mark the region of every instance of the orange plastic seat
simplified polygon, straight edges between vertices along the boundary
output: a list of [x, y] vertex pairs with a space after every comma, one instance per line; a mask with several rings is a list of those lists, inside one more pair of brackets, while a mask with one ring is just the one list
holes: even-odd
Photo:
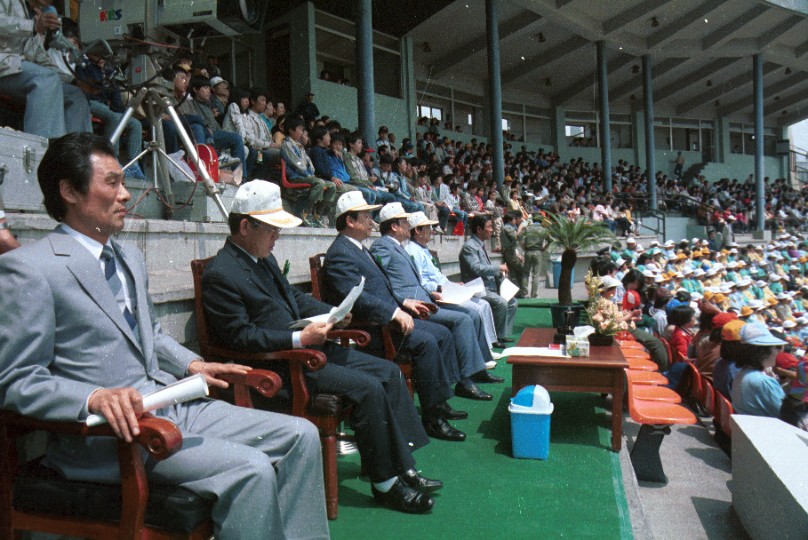
[[635, 341], [618, 341], [617, 343], [622, 350], [632, 349], [635, 350], [645, 350], [644, 346], [640, 343]]
[[682, 399], [680, 395], [672, 389], [662, 386], [639, 384], [635, 384], [632, 389], [635, 399], [650, 401], [658, 401], [670, 403], [681, 403]]
[[668, 379], [663, 374], [656, 371], [637, 371], [631, 370], [633, 374], [633, 381], [635, 385], [651, 385], [664, 386], [668, 384]]
[[715, 400], [714, 413], [714, 424], [725, 434], [731, 437], [731, 425], [730, 416], [735, 413], [732, 404], [722, 393], [716, 390], [714, 393]]
[[648, 359], [630, 357], [626, 357], [630, 370], [650, 372], [658, 372], [658, 365], [654, 362]]

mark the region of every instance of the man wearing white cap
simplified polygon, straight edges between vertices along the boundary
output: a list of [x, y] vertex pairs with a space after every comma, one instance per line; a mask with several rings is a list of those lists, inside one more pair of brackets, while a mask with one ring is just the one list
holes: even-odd
[[[419, 272], [422, 286], [439, 302], [442, 288], [449, 284], [449, 280], [441, 271], [427, 246], [432, 236], [432, 226], [435, 222], [428, 219], [423, 212], [416, 212], [408, 218], [410, 226], [410, 241], [406, 244], [405, 249], [412, 257]], [[473, 297], [461, 305], [469, 311], [475, 313], [482, 323], [485, 333], [488, 347], [503, 345], [495, 342], [497, 338], [493, 314], [489, 304], [477, 297]], [[487, 367], [494, 367], [487, 363]]]
[[[272, 252], [281, 230], [298, 226], [302, 220], [283, 211], [280, 188], [275, 184], [259, 179], [239, 187], [228, 219], [231, 235], [202, 275], [203, 301], [213, 340], [219, 344], [247, 352], [270, 352], [295, 348], [308, 348], [323, 351], [329, 362], [320, 370], [306, 373], [307, 383], [313, 391], [341, 395], [353, 404], [352, 420], [362, 461], [367, 468], [378, 501], [395, 509], [412, 513], [429, 512], [433, 503], [426, 491], [440, 488], [442, 483], [422, 477], [415, 471], [411, 451], [426, 445], [430, 441], [423, 429], [399, 368], [392, 362], [326, 341], [332, 324], [314, 321], [299, 332], [289, 329], [296, 320], [328, 313], [333, 307], [316, 300], [292, 287], [283, 275]], [[289, 385], [288, 367], [280, 362], [273, 366]]]
[[[461, 379], [452, 335], [444, 326], [424, 319], [429, 315], [429, 306], [410, 298], [400, 303], [388, 278], [361, 242], [369, 238], [374, 224], [369, 212], [379, 207], [366, 204], [359, 191], [344, 193], [337, 202], [336, 228], [339, 234], [327, 251], [323, 264], [322, 295], [324, 301], [336, 304], [342, 301], [363, 275], [366, 280], [363, 292], [356, 301], [352, 312], [357, 319], [383, 325], [390, 324], [396, 346], [412, 356], [424, 427], [430, 436], [447, 440], [460, 441], [465, 439], [465, 434], [451, 426], [447, 420], [467, 418], [466, 412], [453, 410], [446, 401], [452, 396], [452, 385]], [[379, 332], [373, 332], [370, 348], [381, 348]]]
[[[402, 304], [409, 298], [429, 304], [435, 300], [421, 284], [417, 266], [401, 244], [410, 237], [409, 216], [399, 202], [385, 204], [379, 215], [382, 237], [372, 243], [370, 251], [379, 266], [386, 274], [393, 288], [397, 300]], [[461, 397], [482, 400], [491, 400], [492, 396], [478, 387], [475, 383], [483, 383], [504, 382], [502, 378], [491, 375], [485, 368], [486, 362], [493, 360], [486, 342], [484, 330], [478, 319], [476, 327], [469, 314], [462, 310], [438, 308], [427, 317], [431, 321], [441, 324], [450, 330], [454, 339], [461, 378], [455, 388], [455, 394]]]

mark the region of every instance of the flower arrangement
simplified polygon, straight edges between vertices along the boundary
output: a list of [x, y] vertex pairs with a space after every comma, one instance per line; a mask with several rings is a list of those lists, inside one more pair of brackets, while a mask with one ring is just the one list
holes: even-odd
[[595, 329], [595, 333], [601, 336], [613, 336], [619, 332], [630, 329], [627, 322], [623, 321], [619, 308], [614, 303], [600, 295], [601, 278], [593, 274], [590, 268], [585, 277], [585, 282], [588, 298], [588, 302], [586, 310], [590, 323]]

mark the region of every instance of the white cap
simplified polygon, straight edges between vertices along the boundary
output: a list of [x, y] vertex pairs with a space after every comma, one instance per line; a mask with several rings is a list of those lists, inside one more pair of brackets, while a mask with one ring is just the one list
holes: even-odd
[[619, 269], [622, 266], [627, 262], [624, 259], [620, 258], [619, 258], [614, 261], [615, 267]]
[[626, 241], [627, 244], [631, 244], [636, 243], [636, 240], [632, 237], [628, 237]]
[[613, 288], [618, 287], [621, 283], [620, 281], [610, 276], [604, 276], [600, 278], [601, 280], [600, 289], [604, 291]]
[[785, 300], [790, 299], [788, 298], [790, 297], [783, 293], [779, 293], [776, 295], [776, 299], [779, 300]]
[[215, 76], [210, 79], [210, 87], [212, 88], [216, 86], [221, 83], [226, 82], [222, 77], [218, 76]]
[[361, 192], [357, 190], [355, 191], [350, 191], [345, 193], [338, 199], [336, 207], [336, 213], [337, 217], [349, 211], [366, 211], [378, 209], [382, 205], [368, 205]]
[[654, 278], [655, 276], [655, 275], [652, 271], [648, 270], [644, 270], [642, 273], [644, 277], [649, 278]]
[[302, 220], [283, 210], [280, 187], [276, 184], [263, 180], [254, 180], [241, 185], [236, 192], [230, 213], [248, 215], [257, 220], [279, 228], [288, 228], [295, 227], [301, 224]]
[[784, 329], [788, 329], [793, 328], [797, 326], [797, 323], [791, 320], [785, 320], [782, 325]]
[[755, 282], [755, 284], [756, 286], [762, 288], [767, 286], [768, 285], [767, 282], [766, 282], [762, 280], [759, 280]]
[[699, 238], [694, 237], [691, 241], [692, 244], [698, 244], [700, 240]]
[[405, 212], [401, 202], [393, 202], [385, 205], [382, 208], [379, 215], [380, 222], [384, 222], [389, 220], [396, 219], [408, 218], [412, 215]]
[[649, 247], [654, 247], [659, 246], [659, 244], [658, 240], [652, 240], [649, 245]]
[[676, 243], [672, 240], [667, 240], [664, 245], [666, 247], [673, 247], [675, 244]]
[[427, 217], [424, 212], [419, 211], [412, 214], [408, 217], [408, 221], [411, 229], [421, 226], [426, 225], [434, 225], [438, 224], [438, 221], [430, 220]]

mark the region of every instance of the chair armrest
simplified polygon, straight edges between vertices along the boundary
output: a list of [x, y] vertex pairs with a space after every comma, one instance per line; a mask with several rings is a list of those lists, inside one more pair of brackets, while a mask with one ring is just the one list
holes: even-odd
[[219, 374], [219, 378], [228, 382], [233, 386], [234, 398], [234, 404], [241, 407], [250, 408], [254, 408], [253, 401], [249, 391], [250, 387], [265, 397], [270, 398], [274, 397], [282, 387], [282, 381], [279, 375], [273, 371], [258, 369], [254, 369], [245, 374]]
[[[116, 437], [109, 423], [90, 427], [82, 422], [64, 422], [41, 420], [25, 416], [9, 411], [0, 411], [0, 425], [16, 436], [32, 431], [40, 431], [85, 437], [94, 436], [101, 436]], [[135, 442], [144, 448], [153, 458], [162, 460], [168, 457], [181, 448], [182, 442], [182, 435], [178, 427], [168, 420], [155, 417], [146, 412], [139, 420], [140, 434], [134, 438]]]
[[299, 365], [310, 371], [316, 371], [322, 368], [326, 363], [326, 357], [324, 353], [310, 349], [294, 349], [278, 351], [270, 353], [264, 352], [243, 352], [225, 348], [213, 346], [207, 346], [202, 352], [204, 357], [213, 357], [220, 360], [238, 362], [251, 362], [255, 364], [266, 362], [281, 361], [287, 361], [293, 365]]
[[353, 340], [359, 348], [367, 346], [370, 341], [370, 334], [364, 330], [354, 329], [338, 329], [328, 332], [327, 337], [329, 339], [339, 339], [343, 346], [347, 346], [347, 340]]

